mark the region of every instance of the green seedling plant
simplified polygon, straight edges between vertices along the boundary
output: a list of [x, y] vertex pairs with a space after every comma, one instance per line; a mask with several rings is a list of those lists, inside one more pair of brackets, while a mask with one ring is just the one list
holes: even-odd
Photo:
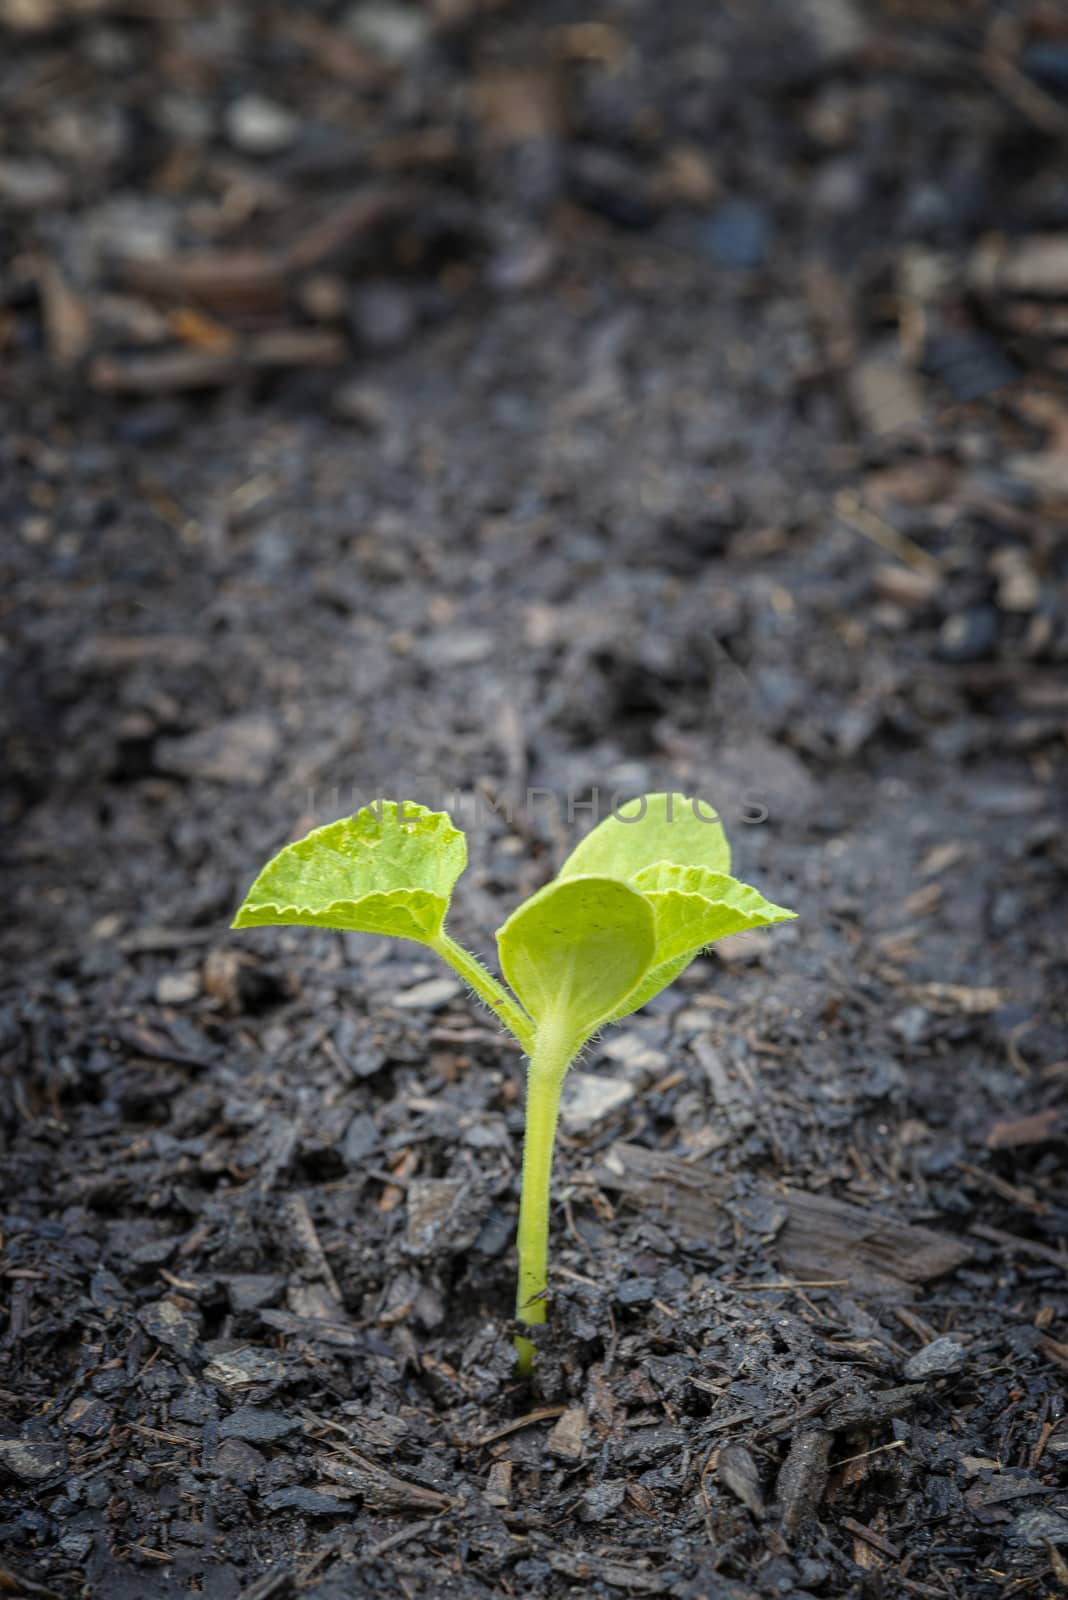
[[[410, 802], [376, 802], [283, 848], [258, 875], [234, 919], [234, 928], [292, 924], [396, 937], [426, 945], [454, 970], [520, 1044], [528, 1059], [525, 1133], [518, 1235], [517, 1319], [530, 1328], [546, 1319], [551, 1169], [560, 1098], [567, 1071], [588, 1042], [608, 1026], [635, 1012], [674, 981], [707, 946], [724, 936], [788, 920], [796, 914], [765, 899], [756, 889], [730, 876], [730, 849], [718, 815], [702, 801], [664, 793], [647, 795], [618, 807], [576, 846], [554, 879], [513, 912], [496, 933], [503, 983], [452, 938], [445, 925], [454, 887], [467, 863], [466, 838], [447, 815]], [[519, 1372], [531, 1373], [535, 1345], [522, 1335], [516, 1339]]]

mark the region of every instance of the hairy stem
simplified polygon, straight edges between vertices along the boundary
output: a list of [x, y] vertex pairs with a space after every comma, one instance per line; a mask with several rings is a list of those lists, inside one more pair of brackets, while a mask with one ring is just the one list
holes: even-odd
[[430, 947], [451, 966], [463, 980], [493, 1012], [529, 1054], [533, 1047], [534, 1025], [518, 1003], [475, 957], [466, 951], [443, 930]]
[[[535, 1037], [528, 1070], [522, 1185], [517, 1242], [519, 1262], [516, 1314], [519, 1321], [528, 1325], [543, 1324], [546, 1318], [550, 1193], [553, 1153], [561, 1088], [575, 1050], [550, 1028], [542, 1026]], [[520, 1375], [529, 1375], [533, 1367], [534, 1347], [530, 1340], [520, 1337], [515, 1340]]]

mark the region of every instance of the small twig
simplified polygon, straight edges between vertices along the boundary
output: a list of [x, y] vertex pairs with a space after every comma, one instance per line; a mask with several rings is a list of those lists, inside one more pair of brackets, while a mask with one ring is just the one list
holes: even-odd
[[969, 1230], [971, 1235], [1002, 1246], [1003, 1248], [1051, 1262], [1062, 1269], [1068, 1266], [1068, 1254], [1036, 1241], [1020, 1237], [986, 1224], [976, 1223]]
[[892, 1544], [880, 1536], [873, 1530], [851, 1517], [845, 1516], [842, 1520], [843, 1526], [881, 1554], [896, 1560], [900, 1559], [901, 1552]]
[[[786, 1280], [757, 1283], [729, 1285], [734, 1289], [742, 1292], [758, 1290], [793, 1290], [849, 1286], [849, 1279], [826, 1280]], [[708, 1286], [721, 1288], [726, 1286], [717, 1284]]]
[[159, 1441], [180, 1445], [188, 1449], [199, 1449], [199, 1441], [172, 1434], [131, 1421], [128, 1426], [139, 1433]]
[[434, 1517], [405, 1527], [362, 1551], [360, 1557], [361, 1562], [374, 1559], [420, 1535], [435, 1528], [441, 1519]]
[[852, 492], [843, 490], [834, 497], [834, 509], [839, 518], [848, 526], [901, 562], [915, 570], [941, 577], [941, 567], [937, 560], [914, 540], [901, 533], [862, 504], [858, 496]]
[[905, 1440], [896, 1440], [867, 1451], [830, 1463], [832, 1469], [873, 1456], [903, 1448], [905, 1448]]
[[147, 1558], [163, 1563], [168, 1564], [175, 1558], [168, 1553], [156, 1550], [134, 1541], [130, 1548], [134, 1549]]
[[1043, 132], [1056, 137], [1068, 136], [1068, 115], [1053, 97], [1047, 93], [1020, 69], [1012, 58], [1019, 43], [1019, 32], [1016, 20], [1004, 14], [991, 24], [980, 60], [982, 69], [989, 82], [1024, 116]]
[[40, 1600], [61, 1600], [58, 1592], [44, 1585], [17, 1574], [10, 1568], [0, 1566], [0, 1589]]
[[529, 1413], [471, 1441], [461, 1443], [461, 1449], [481, 1448], [513, 1433], [546, 1420], [555, 1419], [564, 1413], [567, 1407], [562, 1405], [542, 1407]]

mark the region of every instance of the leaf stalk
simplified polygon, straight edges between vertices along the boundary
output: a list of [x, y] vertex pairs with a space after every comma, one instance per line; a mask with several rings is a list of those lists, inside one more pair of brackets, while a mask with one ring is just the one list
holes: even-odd
[[[552, 1166], [561, 1090], [576, 1049], [575, 1042], [561, 1036], [559, 1029], [547, 1024], [538, 1028], [528, 1066], [522, 1181], [517, 1241], [519, 1268], [516, 1305], [517, 1320], [530, 1327], [545, 1323], [547, 1311], [549, 1219]], [[532, 1371], [535, 1347], [531, 1341], [519, 1335], [515, 1341], [520, 1376], [529, 1376]]]
[[529, 1056], [534, 1046], [534, 1024], [522, 1008], [482, 964], [455, 941], [443, 928], [430, 947], [452, 968], [515, 1037]]

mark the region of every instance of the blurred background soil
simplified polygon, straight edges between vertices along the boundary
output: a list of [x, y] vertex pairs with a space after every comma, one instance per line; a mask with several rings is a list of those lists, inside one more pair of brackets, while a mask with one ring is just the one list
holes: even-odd
[[[673, 1596], [683, 1600], [1044, 1597], [1068, 1585], [1065, 926], [1068, 606], [1068, 17], [1058, 4], [905, 0], [537, 1], [0, 0], [0, 638], [5, 971], [0, 999], [0, 1592], [31, 1597]], [[232, 908], [270, 850], [381, 793], [476, 817], [455, 932], [481, 952], [516, 901], [549, 878], [600, 797], [662, 788], [696, 792], [720, 805], [742, 875], [802, 915], [786, 928], [725, 943], [658, 1002], [592, 1047], [571, 1080], [558, 1155], [552, 1314], [533, 1389], [515, 1380], [510, 1345], [523, 1063], [455, 983], [413, 947], [293, 930], [230, 935]]]

